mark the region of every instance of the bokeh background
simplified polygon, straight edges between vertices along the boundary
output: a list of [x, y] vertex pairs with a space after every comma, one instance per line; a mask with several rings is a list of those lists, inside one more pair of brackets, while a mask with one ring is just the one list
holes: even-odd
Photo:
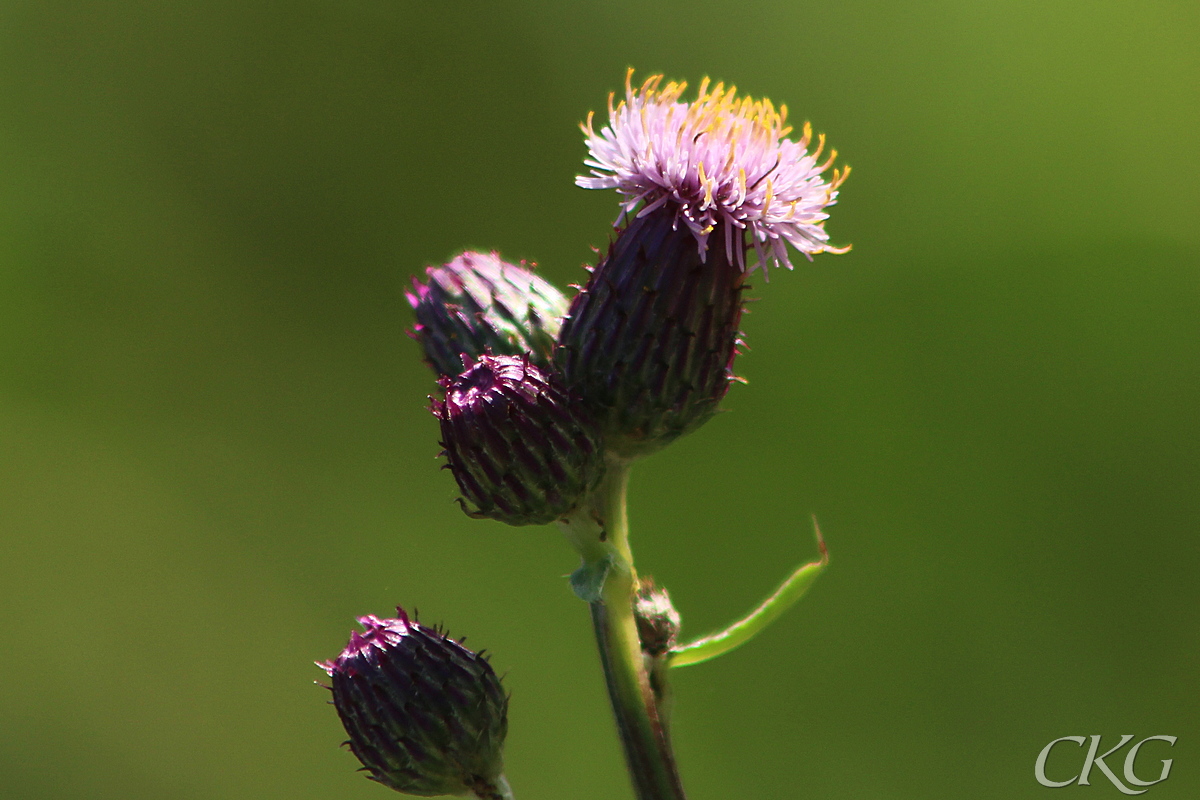
[[[358, 776], [312, 662], [338, 653], [358, 615], [406, 604], [491, 652], [513, 695], [508, 770], [519, 798], [629, 798], [584, 608], [565, 585], [576, 559], [554, 528], [515, 529], [462, 516], [449, 474], [438, 470], [436, 425], [425, 409], [432, 381], [408, 338], [407, 277], [470, 246], [538, 262], [545, 276], [566, 287], [610, 236], [615, 196], [573, 187], [584, 151], [576, 124], [621, 86], [627, 65], [694, 82], [706, 74], [789, 105], [793, 121], [812, 120], [854, 169], [827, 229], [854, 250], [760, 280], [728, 413], [635, 470], [631, 510], [639, 565], [670, 588], [693, 636], [732, 620], [813, 551], [810, 514], [819, 516], [834, 562], [805, 601], [757, 641], [720, 661], [676, 672], [675, 736], [691, 798], [1040, 798], [1032, 765], [1043, 744], [1065, 735], [1178, 735], [1175, 749], [1144, 750], [1144, 778], [1173, 756], [1174, 774], [1148, 797], [1200, 797], [1200, 131], [1200, 6], [1188, 0], [604, 3], [230, 2], [6, 2], [0, 21], [0, 797], [18, 799], [386, 798], [388, 791]], [[1072, 798], [1121, 797], [1098, 771]], [[1072, 775], [1081, 757], [1062, 748], [1051, 762], [1052, 778]]]

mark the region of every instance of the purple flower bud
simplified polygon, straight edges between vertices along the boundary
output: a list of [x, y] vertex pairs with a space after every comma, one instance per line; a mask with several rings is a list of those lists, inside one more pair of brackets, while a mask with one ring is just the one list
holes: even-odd
[[476, 507], [471, 516], [488, 517], [513, 525], [546, 524], [574, 509], [603, 476], [603, 455], [591, 420], [572, 404], [553, 373], [542, 371], [525, 357], [483, 355], [458, 376], [440, 381], [445, 389], [444, 401], [433, 401], [431, 410], [440, 421], [445, 456], [465, 499]]
[[632, 220], [618, 235], [581, 292], [574, 297], [561, 331], [555, 358], [568, 389], [580, 398], [602, 426], [608, 447], [625, 458], [650, 453], [697, 428], [713, 416], [733, 379], [732, 364], [738, 350], [744, 273], [722, 248], [699, 252], [691, 230], [676, 223], [674, 210], [662, 208]]
[[496, 253], [465, 252], [445, 265], [427, 268], [428, 282], [423, 284], [413, 278], [413, 291], [405, 295], [415, 311], [417, 322], [412, 334], [422, 346], [428, 362], [440, 376], [456, 376], [462, 369], [464, 354], [473, 360], [486, 353], [501, 355], [522, 355], [528, 353], [534, 363], [543, 366], [548, 364], [567, 301], [559, 290], [526, 268], [501, 261]]
[[363, 765], [370, 778], [403, 793], [425, 796], [472, 794], [482, 798], [502, 797], [502, 748], [507, 729], [507, 696], [487, 660], [435, 629], [410, 620], [402, 608], [397, 608], [398, 619], [358, 618], [364, 633], [353, 633], [347, 646], [336, 660], [318, 664], [332, 677], [333, 702], [349, 736], [348, 746]]

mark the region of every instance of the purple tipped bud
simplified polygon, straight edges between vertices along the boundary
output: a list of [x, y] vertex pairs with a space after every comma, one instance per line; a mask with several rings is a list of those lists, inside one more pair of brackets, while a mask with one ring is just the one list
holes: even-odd
[[397, 608], [399, 619], [358, 618], [364, 633], [354, 633], [339, 658], [319, 665], [331, 676], [334, 705], [349, 736], [348, 745], [372, 779], [403, 793], [424, 796], [471, 794], [483, 798], [502, 797], [502, 748], [507, 729], [507, 697], [488, 661], [437, 630], [409, 620], [403, 609]]
[[575, 408], [553, 374], [534, 366], [528, 358], [483, 355], [458, 376], [440, 381], [445, 388], [444, 401], [434, 401], [431, 410], [440, 420], [445, 456], [465, 499], [476, 507], [471, 516], [489, 517], [513, 525], [543, 524], [552, 522], [578, 506], [604, 475], [603, 455], [593, 425], [580, 409]]
[[743, 272], [722, 248], [710, 248], [702, 255], [689, 228], [677, 224], [673, 211], [664, 207], [632, 221], [619, 234], [581, 292], [573, 300], [561, 330], [555, 358], [568, 389], [580, 398], [601, 424], [608, 447], [624, 457], [650, 453], [702, 425], [714, 415], [733, 378], [732, 365], [740, 339], [739, 324], [742, 311]]
[[521, 355], [528, 353], [535, 364], [544, 366], [549, 363], [556, 336], [567, 307], [567, 300], [559, 290], [526, 268], [501, 261], [496, 253], [465, 252], [443, 266], [427, 268], [428, 282], [423, 284], [413, 278], [413, 291], [406, 295], [415, 312], [417, 321], [413, 334], [422, 346], [428, 363], [441, 376], [456, 376], [462, 369], [464, 355], [473, 360], [486, 353], [501, 355]]

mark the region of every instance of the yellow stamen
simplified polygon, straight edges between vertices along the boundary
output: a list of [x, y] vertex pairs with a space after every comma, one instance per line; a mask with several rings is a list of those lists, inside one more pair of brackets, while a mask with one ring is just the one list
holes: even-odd
[[707, 176], [705, 171], [703, 162], [701, 161], [698, 165], [698, 173], [701, 184], [704, 188], [705, 192], [705, 204], [711, 204], [713, 200], [712, 193], [712, 182]]
[[828, 159], [824, 164], [817, 169], [818, 172], [824, 172], [833, 162], [836, 159], [837, 153], [836, 149], [832, 150]]
[[730, 144], [728, 159], [724, 167], [723, 172], [727, 173], [731, 171], [732, 167], [735, 162], [737, 142], [735, 138]]
[[815, 151], [812, 155], [814, 162], [818, 159], [822, 152], [824, 148], [825, 144], [825, 134], [820, 134], [818, 138], [818, 145]]

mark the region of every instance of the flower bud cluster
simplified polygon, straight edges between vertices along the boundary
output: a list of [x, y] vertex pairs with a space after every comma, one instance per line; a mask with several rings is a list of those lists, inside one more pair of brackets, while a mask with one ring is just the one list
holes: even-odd
[[513, 525], [540, 524], [560, 518], [577, 508], [603, 477], [606, 457], [627, 460], [654, 452], [711, 420], [734, 378], [733, 366], [741, 341], [744, 280], [750, 269], [790, 264], [787, 245], [805, 255], [846, 250], [831, 246], [823, 225], [848, 169], [824, 177], [836, 154], [819, 164], [824, 138], [810, 153], [811, 129], [806, 125], [799, 141], [788, 139], [787, 108], [738, 96], [735, 88], [703, 81], [696, 101], [681, 101], [685, 86], [653, 77], [635, 89], [629, 75], [622, 102], [609, 102], [609, 124], [597, 131], [591, 117], [584, 126], [591, 172], [575, 181], [583, 188], [615, 188], [622, 197], [621, 229], [571, 302], [525, 266], [505, 263], [495, 254], [464, 253], [445, 265], [428, 269], [428, 281], [408, 295], [418, 320], [414, 332], [445, 393], [431, 404], [440, 422], [445, 454], [471, 515], [490, 517]]

